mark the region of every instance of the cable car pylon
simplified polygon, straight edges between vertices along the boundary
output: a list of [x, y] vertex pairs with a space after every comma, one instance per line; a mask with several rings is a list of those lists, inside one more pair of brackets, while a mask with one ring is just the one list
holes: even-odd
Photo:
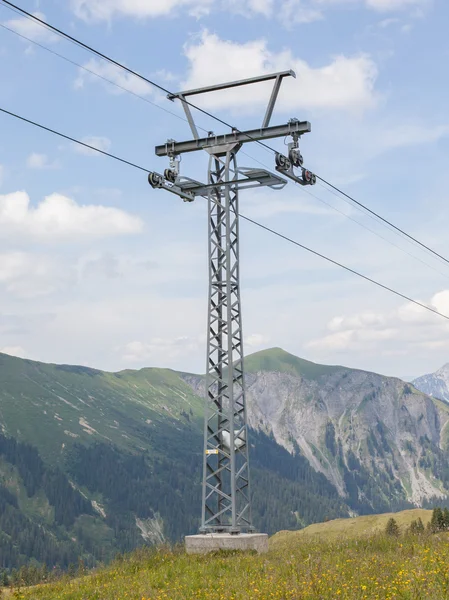
[[[155, 148], [156, 156], [169, 158], [169, 165], [162, 175], [151, 171], [148, 177], [150, 185], [173, 193], [190, 203], [198, 196], [208, 199], [208, 240], [209, 296], [207, 342], [207, 356], [201, 524], [199, 535], [186, 536], [186, 551], [194, 553], [202, 553], [222, 548], [237, 549], [255, 549], [261, 552], [268, 550], [267, 534], [256, 533], [252, 522], [247, 417], [245, 392], [243, 343], [240, 289], [239, 222], [239, 192], [244, 189], [267, 186], [273, 189], [282, 189], [288, 182], [281, 174], [303, 185], [313, 185], [316, 181], [315, 175], [302, 167], [303, 161], [299, 148], [299, 140], [302, 134], [312, 131], [310, 123], [291, 118], [285, 125], [269, 126], [283, 78], [296, 75], [292, 70], [167, 95], [170, 100], [179, 100], [182, 104], [194, 138], [183, 143], [170, 140]], [[254, 130], [242, 131], [236, 130], [220, 136], [210, 132], [207, 137], [200, 138], [187, 98], [197, 95], [225, 90], [265, 81], [275, 81], [261, 127]], [[278, 153], [275, 158], [276, 174], [260, 168], [237, 167], [237, 154], [243, 144], [289, 136], [288, 157]], [[182, 154], [205, 150], [209, 155], [208, 178], [205, 184], [179, 174]]]

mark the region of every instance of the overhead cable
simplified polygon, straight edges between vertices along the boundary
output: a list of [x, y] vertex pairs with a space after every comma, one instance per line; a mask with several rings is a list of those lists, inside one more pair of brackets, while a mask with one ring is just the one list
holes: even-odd
[[[100, 79], [114, 86], [123, 91], [128, 93], [153, 106], [187, 123], [189, 122], [186, 118], [158, 104], [122, 85], [84, 66], [56, 51], [20, 33], [16, 30], [1, 23], [0, 22], [0, 27], [10, 32], [59, 58]], [[200, 129], [207, 133], [207, 129], [200, 127], [197, 128]]]
[[287, 241], [335, 265], [363, 279], [412, 303], [444, 318], [449, 321], [449, 317], [432, 308], [401, 293], [365, 275], [310, 248], [285, 235], [262, 224], [244, 215], [240, 214], [239, 216], [243, 219], [270, 233]]
[[[36, 41], [1, 23], [0, 27], [12, 33], [67, 62], [104, 81], [118, 88], [179, 119], [184, 122], [189, 123], [187, 119], [170, 110], [127, 88], [82, 65]], [[384, 241], [446, 278], [449, 276], [443, 273], [418, 257], [410, 253], [396, 244], [339, 209], [306, 189], [300, 186], [301, 191], [309, 195], [345, 217]], [[264, 167], [269, 169], [268, 166], [242, 150], [241, 153], [247, 156]], [[207, 133], [206, 129], [197, 125], [197, 128]], [[331, 189], [330, 191], [338, 197], [340, 196]], [[374, 219], [375, 212], [370, 216]], [[351, 207], [351, 203], [343, 198], [348, 203]], [[327, 188], [323, 184], [323, 190]]]
[[41, 124], [0, 107], [0, 112], [8, 115], [46, 131], [84, 147], [118, 161], [128, 165], [145, 172], [148, 174], [149, 170], [134, 163], [119, 157], [113, 154], [77, 139], [62, 133], [54, 129]]
[[332, 189], [338, 192], [345, 197], [358, 206], [361, 207], [369, 213], [377, 218], [411, 240], [428, 251], [444, 261], [449, 264], [449, 260], [442, 255], [435, 251], [427, 245], [421, 242], [416, 238], [409, 234], [405, 231], [388, 220], [383, 217], [378, 213], [369, 208], [365, 205], [358, 201], [353, 197], [340, 189], [322, 177], [316, 174], [317, 179], [318, 179]]
[[[307, 194], [316, 200], [353, 222], [359, 226], [392, 246], [408, 256], [436, 272], [446, 279], [449, 277], [449, 275], [441, 271], [417, 256], [411, 253], [387, 238], [341, 210], [337, 207], [321, 198], [304, 187], [295, 182], [296, 184], [302, 192]], [[253, 160], [265, 168], [269, 169], [269, 166], [257, 159], [248, 155]], [[241, 153], [246, 154], [242, 149]], [[349, 202], [346, 203], [351, 206]], [[336, 197], [340, 197], [335, 194]]]
[[[238, 214], [241, 218], [266, 231], [304, 250], [369, 282], [391, 293], [449, 321], [449, 316], [443, 314], [436, 310], [369, 277], [302, 244], [293, 239], [240, 213]], [[149, 173], [149, 170], [137, 164], [83, 142], [73, 137], [41, 124], [0, 107], [0, 112], [8, 115], [46, 131], [102, 154], [120, 162], [144, 172]]]
[[[137, 72], [116, 60], [90, 46], [78, 39], [18, 6], [8, 0], [1, 0], [4, 5], [32, 20], [62, 37], [81, 47], [95, 55], [149, 84], [159, 90], [169, 95], [176, 95], [163, 86]], [[229, 128], [239, 131], [239, 130], [220, 118], [206, 110], [184, 99], [186, 104]], [[264, 146], [271, 151], [274, 151], [271, 147], [257, 140], [259, 144]]]
[[[119, 68], [140, 79], [169, 95], [176, 95], [165, 87], [133, 70], [118, 61], [99, 51], [71, 35], [43, 20], [8, 0], [1, 0], [5, 6], [21, 14], [53, 32], [112, 64]], [[352, 202], [380, 220], [380, 221], [394, 229], [397, 232], [448, 264], [449, 260], [426, 244], [422, 242], [388, 220], [336, 186], [329, 182], [321, 176], [316, 175], [317, 179], [342, 195]], [[239, 129], [208, 111], [184, 99], [186, 104], [229, 128], [237, 132], [242, 133]], [[271, 152], [278, 153], [275, 149], [260, 140], [253, 140], [258, 144]], [[248, 139], [252, 139], [250, 135], [247, 135]]]

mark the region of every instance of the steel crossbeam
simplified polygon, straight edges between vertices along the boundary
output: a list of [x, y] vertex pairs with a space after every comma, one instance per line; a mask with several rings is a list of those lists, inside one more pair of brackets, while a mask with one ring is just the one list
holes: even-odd
[[226, 150], [223, 146], [229, 145], [233, 146], [256, 141], [266, 140], [293, 135], [302, 135], [311, 131], [311, 126], [309, 122], [302, 122], [293, 120], [288, 123], [283, 125], [256, 129], [245, 131], [234, 130], [233, 132], [221, 135], [211, 135], [207, 137], [182, 142], [178, 142], [171, 140], [160, 146], [156, 146], [155, 150], [156, 156], [165, 156], [181, 154], [202, 150], [206, 150], [212, 154], [225, 154]]

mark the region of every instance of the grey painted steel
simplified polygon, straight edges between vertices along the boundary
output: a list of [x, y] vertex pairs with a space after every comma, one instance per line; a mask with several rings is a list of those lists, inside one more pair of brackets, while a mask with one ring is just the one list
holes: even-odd
[[[204, 184], [190, 178], [177, 176], [175, 183], [167, 182], [162, 174], [151, 172], [149, 174], [149, 181], [152, 186], [156, 188], [162, 188], [190, 202], [199, 196], [208, 199], [210, 190], [214, 188], [214, 184]], [[222, 182], [222, 186], [226, 186], [230, 185], [237, 186], [239, 190], [244, 190], [256, 187], [266, 186], [276, 190], [282, 189], [288, 182], [278, 175], [262, 169], [251, 169], [240, 167], [237, 172], [244, 178], [229, 182]]]
[[236, 81], [213, 85], [201, 88], [189, 90], [167, 95], [167, 98], [173, 101], [178, 98], [218, 91], [235, 87], [238, 87], [249, 84], [262, 82], [289, 76], [296, 78], [296, 73], [292, 70], [287, 70], [281, 72], [248, 78]]
[[[233, 180], [235, 181], [222, 182], [222, 186], [236, 186], [239, 190], [243, 190], [255, 187], [266, 186], [275, 189], [282, 189], [288, 182], [281, 177], [264, 169], [253, 169], [239, 168], [237, 174], [245, 177]], [[195, 196], [202, 196], [208, 198], [210, 190], [216, 188], [215, 184], [203, 184], [187, 178], [180, 178], [176, 182], [176, 186], [184, 192], [188, 191], [193, 192]]]
[[[283, 77], [296, 76], [292, 70], [278, 73], [168, 95], [173, 101], [176, 97], [182, 102], [194, 139], [182, 142], [171, 140], [155, 148], [156, 156], [169, 156], [172, 171], [176, 156], [204, 149], [209, 155], [208, 182], [204, 184], [187, 177], [181, 177], [177, 168], [175, 179], [169, 174], [149, 173], [149, 182], [153, 188], [161, 188], [178, 195], [186, 201], [191, 201], [200, 196], [208, 198], [208, 240], [209, 295], [207, 345], [206, 393], [205, 405], [202, 503], [200, 535], [186, 537], [187, 552], [206, 552], [224, 547], [267, 551], [267, 534], [253, 534], [248, 447], [248, 429], [246, 409], [239, 262], [239, 190], [257, 186], [267, 186], [279, 190], [287, 184], [284, 178], [263, 169], [237, 168], [236, 155], [244, 143], [292, 136], [296, 148], [299, 136], [312, 130], [309, 122], [292, 119], [286, 124], [269, 127]], [[261, 128], [242, 132], [236, 129], [226, 135], [216, 135], [211, 132], [208, 137], [200, 138], [187, 100], [189, 96], [236, 87], [274, 79], [274, 85]]]
[[268, 127], [271, 119], [274, 108], [280, 89], [282, 81], [282, 76], [278, 75], [275, 82], [270, 99], [266, 112], [262, 125], [263, 129], [264, 128]]
[[187, 554], [203, 554], [220, 550], [239, 550], [243, 551], [254, 550], [260, 553], [264, 553], [268, 552], [268, 535], [259, 533], [234, 535], [225, 533], [220, 534], [210, 534], [186, 536], [185, 540], [186, 550]]
[[208, 346], [204, 436], [203, 497], [201, 532], [223, 532], [238, 533], [253, 530], [251, 512], [247, 422], [244, 379], [242, 326], [239, 273], [238, 171], [236, 159], [236, 149], [227, 151], [226, 157], [210, 156], [208, 181], [213, 187], [209, 192], [208, 214], [209, 228], [209, 277]]
[[170, 141], [163, 145], [156, 146], [155, 150], [156, 156], [163, 156], [174, 155], [203, 150], [213, 149], [218, 153], [220, 148], [228, 144], [233, 145], [288, 136], [294, 134], [302, 135], [311, 131], [311, 124], [306, 121], [302, 122], [293, 120], [287, 124], [245, 131], [244, 132], [236, 131], [222, 135], [212, 135], [206, 138], [202, 138], [181, 142]]
[[193, 135], [195, 139], [199, 139], [199, 134], [192, 115], [189, 104], [185, 101], [185, 96], [181, 94], [179, 94], [179, 99], [181, 100], [184, 111]]

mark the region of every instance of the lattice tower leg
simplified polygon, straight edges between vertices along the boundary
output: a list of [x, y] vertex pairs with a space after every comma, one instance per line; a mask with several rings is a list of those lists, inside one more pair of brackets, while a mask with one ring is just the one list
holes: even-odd
[[225, 532], [238, 533], [253, 530], [252, 524], [248, 451], [247, 417], [245, 398], [240, 291], [239, 282], [239, 233], [237, 185], [222, 187], [220, 183], [237, 179], [235, 152], [229, 151], [224, 157], [211, 156], [209, 164], [209, 183], [216, 185], [210, 193], [208, 202], [209, 260], [208, 352], [204, 440], [202, 532]]

